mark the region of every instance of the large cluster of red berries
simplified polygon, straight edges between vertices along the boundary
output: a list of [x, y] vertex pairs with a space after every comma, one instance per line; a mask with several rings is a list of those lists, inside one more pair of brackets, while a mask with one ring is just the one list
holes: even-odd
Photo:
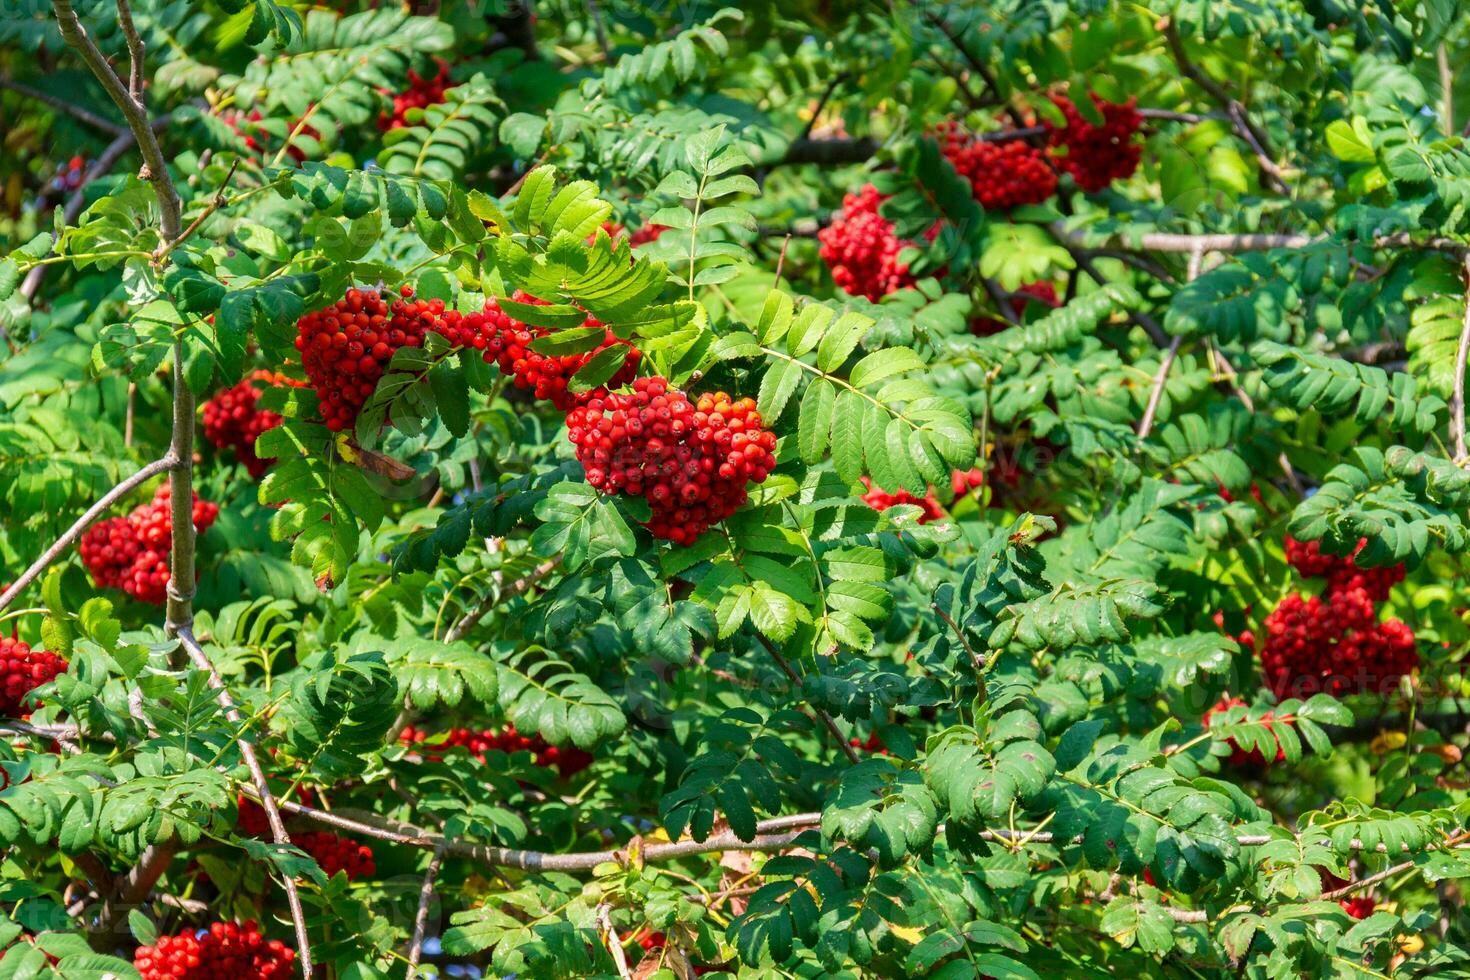
[[12, 636], [0, 638], [0, 717], [19, 717], [26, 711], [25, 698], [30, 691], [52, 680], [67, 669], [67, 662], [57, 654], [44, 650], [34, 650], [24, 642]]
[[[529, 347], [533, 341], [550, 333], [548, 329], [522, 323], [515, 320], [502, 310], [495, 299], [486, 302], [481, 322], [484, 338], [485, 361], [496, 363], [502, 373], [512, 378], [515, 387], [533, 392], [536, 398], [550, 401], [560, 410], [567, 411], [603, 393], [603, 389], [578, 393], [568, 391], [568, 384], [574, 374], [605, 348], [621, 344], [627, 349], [623, 365], [606, 384], [611, 387], [626, 385], [635, 376], [641, 356], [639, 351], [607, 330], [603, 340], [595, 350], [577, 354], [549, 355], [536, 352]], [[519, 291], [511, 299], [517, 302], [542, 305], [543, 301]], [[601, 328], [602, 324], [589, 314], [582, 326], [588, 328]]]
[[[164, 603], [169, 575], [168, 558], [172, 540], [169, 485], [165, 482], [156, 492], [152, 502], [141, 505], [125, 516], [114, 517], [100, 522], [87, 531], [80, 543], [81, 559], [98, 587], [120, 589], [140, 601], [160, 605]], [[196, 531], [203, 532], [213, 524], [219, 513], [218, 505], [199, 499], [197, 493], [193, 496], [192, 519]]]
[[1294, 593], [1285, 597], [1265, 620], [1265, 639], [1261, 654], [1264, 679], [1278, 697], [1305, 697], [1322, 691], [1335, 696], [1368, 691], [1383, 693], [1393, 689], [1399, 678], [1415, 670], [1419, 659], [1412, 630], [1398, 618], [1378, 622], [1377, 604], [1386, 599], [1393, 585], [1404, 577], [1403, 566], [1369, 569], [1358, 567], [1353, 556], [1342, 558], [1323, 554], [1316, 542], [1301, 543], [1287, 538], [1287, 559], [1303, 576], [1327, 578], [1327, 586], [1319, 597]]
[[575, 746], [561, 747], [551, 745], [538, 735], [529, 736], [518, 732], [513, 724], [508, 724], [502, 728], [477, 730], [458, 726], [436, 736], [410, 725], [405, 727], [398, 740], [405, 745], [418, 747], [422, 757], [435, 761], [442, 760], [444, 747], [463, 747], [474, 757], [483, 760], [488, 752], [497, 751], [508, 754], [521, 751], [532, 752], [536, 765], [547, 768], [556, 767], [563, 777], [569, 777], [587, 768], [594, 759], [591, 754]]
[[[1063, 305], [1053, 283], [1046, 281], [1033, 281], [1022, 285], [1010, 295], [1008, 301], [1016, 317], [1023, 317], [1028, 306], [1033, 303], [1038, 303], [1051, 308], [1057, 308]], [[976, 336], [991, 336], [1007, 328], [1011, 325], [1008, 321], [997, 317], [981, 316], [970, 321], [970, 332]]]
[[700, 395], [695, 403], [661, 377], [635, 379], [630, 393], [605, 393], [568, 412], [568, 432], [589, 484], [606, 494], [622, 493], [647, 499], [653, 515], [646, 525], [654, 535], [686, 546], [712, 525], [732, 515], [747, 499], [746, 482], [761, 483], [775, 466], [776, 436], [764, 428], [753, 399], [732, 400], [725, 392]]
[[1058, 128], [1049, 126], [1049, 145], [1053, 148], [1065, 148], [1065, 154], [1053, 154], [1058, 166], [1071, 175], [1084, 192], [1095, 193], [1105, 188], [1114, 180], [1127, 178], [1136, 171], [1141, 155], [1141, 147], [1133, 138], [1141, 126], [1142, 118], [1136, 108], [1136, 97], [1123, 104], [1109, 103], [1094, 94], [1090, 96], [1103, 118], [1103, 125], [1094, 125], [1084, 118], [1070, 99], [1059, 96], [1052, 100], [1066, 117], [1066, 126]]
[[377, 290], [349, 289], [343, 299], [325, 309], [305, 314], [297, 323], [296, 349], [300, 352], [306, 375], [318, 393], [322, 418], [333, 432], [351, 427], [398, 348], [420, 346], [426, 333], [440, 325], [445, 312], [442, 300], [414, 300], [412, 287], [405, 286], [400, 290], [401, 298], [390, 300]]
[[145, 980], [285, 980], [293, 975], [294, 950], [278, 940], [265, 940], [254, 920], [241, 924], [215, 922], [207, 929], [159, 937], [154, 944], [139, 947], [134, 954], [134, 965]]
[[[1265, 755], [1259, 748], [1247, 751], [1232, 737], [1228, 742], [1232, 750], [1228, 760], [1231, 765], [1239, 766], [1248, 763], [1263, 765], [1267, 762]], [[1222, 715], [1232, 708], [1246, 706], [1246, 701], [1238, 697], [1231, 697], [1227, 695], [1205, 712], [1202, 718], [1202, 724], [1207, 728], [1211, 727], [1212, 719], [1218, 714]], [[1290, 719], [1274, 720], [1272, 712], [1265, 712], [1261, 718], [1267, 731], [1271, 731], [1273, 721], [1283, 726], [1290, 726]], [[1278, 739], [1276, 752], [1271, 762], [1281, 762], [1285, 760], [1285, 752]]]
[[[904, 489], [890, 493], [874, 486], [870, 478], [865, 476], [860, 479], [868, 491], [860, 498], [873, 509], [880, 512], [896, 505], [917, 505], [923, 510], [917, 521], [922, 524], [942, 519], [945, 512], [936, 495], [934, 488], [930, 486], [925, 496], [921, 498]], [[966, 471], [954, 470], [951, 476], [951, 487], [955, 497], [963, 496], [983, 486], [985, 478], [983, 470], [977, 467]]]
[[[413, 109], [421, 109], [445, 101], [445, 93], [450, 86], [448, 65], [440, 59], [438, 71], [433, 77], [424, 78], [411, 68], [408, 72], [409, 87], [404, 91], [391, 94], [393, 106], [391, 111], [385, 110], [379, 114], [378, 127], [382, 133], [411, 125], [407, 118], [408, 112]], [[390, 95], [385, 89], [382, 94]]]
[[303, 383], [276, 372], [257, 370], [237, 384], [218, 393], [205, 404], [203, 410], [203, 432], [206, 439], [219, 449], [232, 449], [238, 459], [252, 476], [258, 478], [275, 460], [260, 458], [255, 451], [256, 440], [264, 432], [280, 425], [283, 420], [278, 413], [256, 408], [262, 389], [269, 387], [302, 387]]
[[827, 263], [836, 285], [849, 294], [864, 296], [875, 302], [890, 293], [913, 284], [916, 280], [909, 273], [907, 264], [898, 260], [899, 251], [909, 244], [896, 238], [893, 223], [879, 214], [879, 208], [885, 197], [870, 183], [857, 192], [845, 195], [842, 209], [828, 226], [818, 232], [820, 257]]
[[952, 120], [937, 125], [935, 132], [942, 153], [960, 176], [970, 183], [973, 197], [985, 210], [997, 210], [1042, 203], [1056, 193], [1057, 175], [1043, 151], [1022, 139], [995, 141], [974, 139]]

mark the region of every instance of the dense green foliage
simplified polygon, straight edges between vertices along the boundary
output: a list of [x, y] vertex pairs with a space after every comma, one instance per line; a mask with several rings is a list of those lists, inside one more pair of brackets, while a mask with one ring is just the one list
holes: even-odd
[[[102, 582], [74, 532], [0, 608], [4, 631], [67, 662], [0, 721], [0, 977], [134, 977], [134, 949], [216, 922], [254, 919], [327, 978], [409, 980], [471, 965], [488, 976], [684, 978], [711, 967], [748, 977], [1409, 976], [1470, 974], [1466, 681], [1470, 483], [1463, 414], [1470, 234], [1470, 11], [1454, 0], [1394, 3], [1035, 0], [953, 4], [568, 2], [287, 0], [17, 0], [0, 5], [0, 583], [16, 582], [112, 486], [144, 473], [90, 521], [120, 520], [172, 481], [171, 527], [188, 527], [190, 488], [220, 511], [191, 545], [173, 549], [168, 607]], [[351, 427], [328, 430], [319, 387], [272, 384], [258, 404], [281, 417], [252, 443], [264, 476], [193, 429], [200, 405], [261, 369], [304, 380], [297, 321], [359, 289], [404, 287], [468, 315], [489, 300], [538, 332], [534, 352], [585, 358], [568, 392], [609, 385], [633, 344], [640, 376], [755, 400], [778, 462], [741, 508], [685, 546], [652, 536], [647, 499], [595, 490], [556, 409], [440, 333], [397, 350]], [[1058, 180], [1039, 203], [987, 208], [942, 136], [944, 123], [1042, 158]], [[844, 290], [818, 237], [872, 183], [902, 275]], [[1374, 599], [1310, 684], [1280, 670], [1284, 609], [1337, 602], [1353, 574]], [[1086, 191], [1086, 160], [1050, 136], [1105, 117], [1089, 97], [1143, 109], [1134, 166]], [[326, 832], [371, 849], [371, 871], [323, 869]], [[1417, 668], [1373, 675], [1370, 660], [1407, 636]]]

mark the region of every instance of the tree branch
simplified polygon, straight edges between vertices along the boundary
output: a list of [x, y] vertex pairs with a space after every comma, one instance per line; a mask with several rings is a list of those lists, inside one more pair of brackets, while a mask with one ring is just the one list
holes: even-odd
[[422, 882], [414, 924], [414, 928], [408, 954], [408, 964], [406, 976], [410, 980], [415, 977], [421, 955], [426, 932], [429, 907], [433, 896], [433, 885], [444, 858], [445, 850], [443, 845], [435, 848], [432, 854]]
[[[521, 595], [560, 565], [561, 557], [557, 556], [542, 562], [530, 572], [513, 582], [504, 589], [487, 596], [456, 623], [445, 636], [445, 643], [453, 643], [462, 638], [481, 618], [502, 601]], [[500, 580], [498, 572], [491, 576], [498, 586]]]
[[[823, 709], [813, 706], [810, 708], [820, 722], [834, 738], [839, 747], [854, 766], [860, 761], [855, 749], [837, 726], [831, 716]], [[757, 631], [755, 635], [771, 656], [778, 666], [798, 688], [801, 684], [801, 678], [775, 645], [763, 634]]]
[[1454, 463], [1463, 464], [1470, 456], [1466, 447], [1465, 416], [1465, 397], [1464, 386], [1468, 355], [1470, 355], [1470, 256], [1466, 256], [1464, 263], [1467, 279], [1467, 297], [1461, 332], [1459, 338], [1451, 394], [1450, 409], [1452, 430], [1451, 434], [1454, 451]]
[[[124, 85], [79, 20], [73, 8], [73, 0], [52, 0], [63, 39], [75, 49], [124, 115], [127, 125], [138, 142], [145, 164], [141, 177], [151, 182], [160, 207], [162, 232], [165, 241], [177, 237], [181, 223], [181, 205], [167, 168], [167, 164], [145, 109]], [[131, 29], [131, 17], [124, 0], [119, 9], [120, 20], [127, 22], [124, 31]]]
[[2, 611], [51, 564], [72, 545], [83, 532], [114, 503], [150, 479], [177, 466], [178, 459], [171, 450], [164, 458], [148, 464], [104, 494], [7, 588], [0, 595], [0, 611]]
[[25, 97], [41, 102], [88, 125], [102, 130], [115, 136], [128, 132], [127, 128], [85, 108], [66, 101], [54, 95], [6, 78], [0, 77], [0, 89], [7, 89]]
[[[252, 742], [243, 731], [237, 740], [243, 760], [250, 772], [255, 792], [252, 797], [264, 808], [275, 843], [286, 845], [291, 843], [280, 814], [280, 810], [272, 795]], [[227, 719], [236, 724], [242, 724], [242, 717], [216, 668], [194, 636], [189, 625], [178, 627], [175, 636], [195, 666], [206, 673], [210, 687], [216, 690], [218, 701]], [[295, 928], [302, 977], [312, 977], [311, 953], [305, 917], [295, 879], [287, 875], [281, 875]]]

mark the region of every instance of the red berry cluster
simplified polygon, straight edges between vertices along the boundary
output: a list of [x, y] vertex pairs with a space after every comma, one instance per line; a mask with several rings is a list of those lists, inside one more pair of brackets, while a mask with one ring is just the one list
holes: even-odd
[[0, 717], [20, 717], [26, 712], [25, 697], [32, 690], [52, 680], [67, 669], [67, 662], [56, 654], [45, 650], [32, 650], [28, 644], [14, 637], [0, 637]]
[[[616, 239], [619, 235], [626, 234], [630, 245], [634, 247], [651, 242], [656, 241], [665, 231], [669, 230], [669, 226], [647, 223], [643, 224], [629, 232], [623, 224], [611, 221], [607, 221], [602, 224], [603, 229], [611, 239]], [[595, 236], [589, 236], [589, 245], [591, 239]]]
[[854, 736], [849, 739], [849, 745], [868, 754], [888, 755], [888, 751], [879, 738], [876, 731], [864, 739]]
[[[141, 505], [125, 516], [115, 517], [99, 522], [87, 531], [80, 543], [81, 559], [98, 587], [120, 589], [140, 601], [160, 605], [164, 603], [169, 575], [168, 556], [171, 546], [170, 489], [166, 482], [157, 490], [151, 503]], [[192, 519], [196, 531], [203, 532], [213, 524], [219, 513], [218, 505], [201, 500], [196, 493], [193, 498]]]
[[714, 524], [732, 515], [747, 500], [746, 482], [761, 483], [775, 466], [776, 435], [764, 429], [753, 399], [732, 400], [725, 392], [700, 395], [695, 403], [661, 377], [635, 379], [631, 393], [607, 393], [573, 409], [567, 416], [569, 435], [590, 485], [603, 492], [645, 497], [653, 511], [647, 526], [654, 535], [686, 546]]
[[1323, 555], [1316, 543], [1302, 543], [1287, 539], [1288, 561], [1304, 575], [1327, 578], [1327, 586], [1319, 597], [1294, 593], [1285, 597], [1264, 621], [1266, 636], [1261, 655], [1266, 682], [1279, 697], [1304, 697], [1321, 691], [1337, 696], [1366, 691], [1387, 692], [1418, 665], [1418, 655], [1412, 630], [1398, 618], [1378, 622], [1376, 604], [1386, 599], [1393, 585], [1404, 577], [1403, 566], [1370, 570], [1358, 567], [1353, 559]]
[[[1020, 286], [1009, 298], [1010, 305], [1017, 317], [1023, 317], [1027, 307], [1034, 302], [1038, 302], [1048, 307], [1057, 308], [1063, 305], [1054, 285], [1048, 281], [1034, 281]], [[1011, 325], [1008, 321], [995, 317], [983, 316], [972, 320], [970, 324], [970, 332], [977, 336], [988, 336], [998, 333]]]
[[139, 947], [134, 955], [134, 965], [145, 980], [284, 980], [292, 976], [295, 952], [278, 940], [265, 940], [253, 920], [238, 926], [234, 923], [214, 922], [208, 929], [159, 937], [155, 944]]
[[908, 266], [898, 260], [899, 251], [908, 244], [897, 239], [893, 223], [878, 212], [884, 198], [872, 184], [867, 184], [858, 193], [845, 195], [842, 209], [829, 225], [818, 232], [820, 257], [829, 265], [835, 284], [849, 294], [862, 295], [875, 302], [888, 294], [913, 284], [916, 280], [908, 273]]
[[203, 409], [203, 431], [206, 439], [220, 449], [233, 449], [237, 458], [252, 476], [258, 478], [275, 460], [258, 458], [254, 449], [257, 438], [266, 431], [280, 425], [283, 420], [279, 414], [256, 408], [263, 387], [303, 387], [304, 383], [267, 370], [257, 370], [237, 384], [218, 393], [206, 403]]
[[[412, 287], [404, 285], [400, 291], [402, 298], [390, 301], [376, 290], [349, 289], [343, 299], [324, 309], [306, 314], [298, 322], [296, 343], [307, 377], [319, 395], [321, 416], [332, 432], [351, 427], [398, 348], [420, 346], [427, 331], [440, 329], [445, 312], [442, 300], [414, 300]], [[453, 341], [459, 342], [458, 314]]]
[[[875, 487], [869, 477], [865, 476], [860, 479], [868, 491], [860, 498], [875, 511], [882, 511], [896, 505], [907, 504], [920, 506], [923, 512], [917, 520], [922, 524], [941, 519], [946, 515], [931, 485], [925, 496], [921, 498], [902, 488], [892, 494]], [[977, 467], [966, 471], [954, 470], [951, 477], [951, 487], [955, 497], [962, 496], [984, 485], [984, 471]]]
[[[1376, 907], [1376, 901], [1371, 896], [1357, 894], [1339, 898], [1338, 903], [1350, 917], [1360, 920], [1371, 916]], [[1350, 884], [1349, 880], [1339, 877], [1319, 867], [1318, 872], [1323, 892], [1335, 891]]]
[[1054, 194], [1057, 186], [1057, 175], [1042, 150], [1021, 139], [994, 141], [974, 139], [951, 120], [938, 125], [935, 133], [942, 153], [954, 167], [958, 174], [970, 183], [974, 199], [986, 210], [1006, 209], [1044, 202]]
[[1142, 150], [1134, 139], [1143, 119], [1136, 109], [1136, 97], [1123, 104], [1109, 103], [1092, 93], [1091, 97], [1104, 119], [1103, 125], [1095, 125], [1084, 119], [1071, 100], [1064, 97], [1055, 97], [1053, 101], [1066, 117], [1066, 125], [1060, 128], [1049, 126], [1049, 145], [1054, 148], [1065, 148], [1065, 154], [1054, 154], [1058, 166], [1070, 174], [1084, 191], [1094, 193], [1106, 188], [1114, 179], [1126, 179], [1136, 171]]
[[[1258, 765], [1265, 765], [1267, 760], [1259, 748], [1247, 751], [1240, 746], [1235, 739], [1231, 738], [1228, 743], [1233, 748], [1228, 760], [1230, 764], [1238, 766], [1250, 763]], [[1210, 728], [1213, 717], [1217, 714], [1223, 714], [1231, 708], [1245, 706], [1246, 701], [1238, 697], [1231, 697], [1227, 695], [1203, 714], [1202, 721], [1203, 727]], [[1272, 727], [1273, 714], [1267, 711], [1262, 717], [1265, 728], [1269, 731]], [[1273, 761], [1278, 762], [1285, 761], [1285, 753], [1278, 740], [1277, 749]], [[1289, 726], [1291, 721], [1284, 719], [1278, 722], [1284, 726]]]
[[[374, 856], [371, 848], [328, 831], [291, 832], [291, 842], [312, 857], [329, 877], [342, 870], [351, 881], [363, 876], [371, 877], [376, 871]], [[237, 801], [236, 831], [244, 836], [265, 837], [271, 830], [265, 809], [253, 800], [240, 796]], [[312, 799], [310, 790], [303, 788], [298, 792], [301, 802], [308, 805]]]
[[59, 192], [67, 192], [74, 191], [81, 187], [87, 168], [87, 161], [83, 156], [75, 155], [66, 164], [58, 164], [52, 182], [52, 188]]
[[[623, 365], [607, 383], [610, 388], [625, 385], [635, 376], [641, 356], [639, 351], [607, 330], [601, 344], [590, 352], [557, 356], [538, 353], [530, 348], [532, 341], [549, 334], [550, 330], [516, 321], [503, 311], [494, 298], [485, 304], [481, 329], [485, 338], [483, 346], [486, 362], [495, 362], [502, 373], [513, 378], [515, 387], [534, 392], [536, 398], [549, 400], [560, 410], [567, 411], [605, 393], [605, 389], [576, 393], [568, 392], [568, 384], [573, 375], [604, 349], [620, 343], [628, 350]], [[543, 301], [519, 291], [511, 298], [516, 302], [545, 305]], [[582, 326], [590, 328], [603, 327], [600, 322], [589, 315]]]
[[[391, 95], [393, 106], [391, 112], [385, 110], [379, 114], [378, 127], [380, 131], [385, 132], [411, 125], [406, 118], [410, 109], [420, 109], [445, 101], [445, 92], [450, 87], [448, 64], [440, 60], [437, 74], [429, 78], [421, 77], [413, 68], [408, 71], [409, 87], [404, 91]], [[382, 94], [389, 95], [388, 90], [382, 90]]]
[[[261, 112], [257, 109], [247, 114], [239, 110], [228, 110], [220, 114], [220, 118], [238, 135], [242, 137], [244, 144], [253, 152], [263, 154], [269, 151], [269, 142], [271, 137], [259, 124], [264, 120]], [[287, 147], [287, 155], [297, 163], [304, 162], [307, 152], [293, 141]], [[301, 128], [300, 135], [315, 139], [320, 139], [321, 133], [309, 124]], [[294, 132], [297, 123], [293, 122], [290, 127], [290, 132]], [[287, 140], [292, 138], [288, 132]]]
[[569, 777], [587, 768], [593, 760], [592, 754], [574, 746], [562, 747], [552, 746], [538, 735], [528, 736], [518, 732], [513, 724], [508, 724], [502, 728], [477, 730], [464, 727], [453, 728], [437, 737], [422, 729], [407, 725], [398, 738], [404, 745], [415, 746], [430, 740], [436, 743], [422, 751], [423, 757], [437, 762], [443, 758], [441, 747], [463, 747], [472, 755], [482, 760], [489, 751], [499, 751], [509, 754], [520, 751], [532, 752], [536, 765], [543, 767], [556, 767], [563, 777]]

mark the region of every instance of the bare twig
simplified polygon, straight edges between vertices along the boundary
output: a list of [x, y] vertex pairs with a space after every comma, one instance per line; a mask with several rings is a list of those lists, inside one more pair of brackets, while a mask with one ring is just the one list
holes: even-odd
[[[243, 760], [250, 772], [254, 790], [253, 797], [265, 811], [276, 844], [287, 845], [291, 842], [251, 740], [243, 731], [237, 740]], [[217, 699], [227, 719], [236, 724], [242, 724], [242, 717], [219, 673], [192, 633], [191, 626], [186, 624], [176, 630], [175, 635], [193, 664], [207, 675], [209, 684], [217, 693]], [[302, 974], [305, 978], [312, 976], [311, 954], [305, 917], [295, 879], [284, 873], [281, 877], [294, 923]]]
[[0, 89], [8, 89], [26, 97], [43, 103], [80, 121], [114, 135], [120, 135], [128, 131], [126, 128], [81, 106], [76, 105], [51, 94], [0, 76]]
[[[1135, 235], [1116, 235], [1099, 242], [1088, 242], [1083, 232], [1068, 230], [1062, 223], [1054, 223], [1050, 228], [1063, 244], [1096, 254], [1102, 249], [1130, 252], [1190, 253], [1198, 249], [1208, 252], [1234, 252], [1267, 250], [1279, 248], [1303, 248], [1330, 240], [1330, 236], [1325, 234], [1215, 233], [1199, 235], [1156, 232]], [[1397, 232], [1377, 236], [1370, 243], [1377, 248], [1404, 247], [1447, 252], [1458, 255], [1466, 253], [1470, 243], [1442, 236], [1416, 240], [1407, 232]]]
[[821, 113], [839, 85], [848, 78], [847, 73], [837, 73], [830, 81], [824, 90], [813, 110], [811, 118], [804, 128], [799, 138], [805, 140], [810, 138], [814, 128], [819, 119]]
[[239, 164], [238, 157], [234, 162], [214, 197], [180, 234], [176, 239], [163, 243], [155, 253], [154, 260], [161, 263], [170, 255], [172, 251], [182, 244], [216, 211], [228, 203], [224, 193], [231, 181]]
[[1470, 352], [1470, 255], [1464, 261], [1467, 278], [1467, 300], [1457, 350], [1450, 405], [1454, 459], [1457, 464], [1463, 464], [1470, 456], [1466, 449], [1464, 384], [1467, 364], [1467, 356]]
[[95, 925], [95, 931], [105, 932], [126, 912], [140, 903], [152, 892], [155, 885], [168, 867], [176, 852], [176, 846], [172, 841], [148, 846], [129, 873], [116, 883], [116, 894], [105, 899]]
[[128, 0], [116, 0], [120, 25], [128, 47], [130, 60], [129, 81], [128, 91], [131, 98], [139, 105], [143, 104], [145, 48], [134, 23]]
[[441, 845], [433, 851], [422, 882], [414, 924], [414, 928], [408, 954], [408, 964], [406, 976], [411, 980], [415, 976], [420, 959], [427, 926], [429, 908], [434, 892], [434, 882], [444, 858], [445, 848]]
[[39, 557], [0, 594], [0, 611], [4, 609], [49, 566], [68, 549], [94, 521], [116, 502], [150, 479], [175, 467], [179, 459], [171, 452], [163, 458], [148, 464], [104, 494]]
[[451, 643], [460, 639], [492, 609], [502, 601], [521, 595], [559, 566], [561, 559], [559, 555], [539, 563], [531, 572], [514, 581], [510, 585], [487, 596], [456, 623], [445, 636], [445, 642]]
[[803, 137], [792, 141], [783, 155], [775, 159], [764, 161], [759, 165], [768, 167], [804, 164], [834, 165], [865, 162], [876, 154], [880, 145], [872, 136], [819, 139]]
[[778, 288], [782, 277], [787, 252], [792, 236], [788, 233], [783, 240], [776, 266], [773, 285], [773, 289]]
[[[1161, 401], [1168, 375], [1176, 358], [1183, 336], [1175, 336], [1169, 345], [1162, 359], [1153, 381], [1146, 407], [1137, 429], [1137, 435], [1140, 440], [1146, 439], [1150, 433]], [[1187, 269], [1187, 281], [1193, 282], [1200, 273], [1204, 253], [1202, 249], [1196, 249], [1191, 253]]]
[[610, 919], [610, 906], [606, 903], [602, 903], [597, 906], [595, 913], [595, 918], [607, 949], [612, 957], [619, 976], [623, 980], [632, 980], [632, 975], [618, 935]]
[[[856, 751], [828, 713], [819, 707], [810, 706], [816, 717], [832, 736], [849, 761], [855, 765], [860, 761]], [[798, 688], [801, 684], [801, 678], [775, 645], [763, 634], [757, 632], [756, 636], [771, 656], [778, 666]]]
[[[1141, 310], [1128, 310], [1129, 319], [1142, 328], [1159, 347], [1167, 347], [1171, 342], [1171, 338], [1151, 315]], [[1073, 250], [1068, 246], [1078, 267], [1097, 283], [1104, 284], [1106, 281], [1089, 257], [1081, 252]]]
[[600, 5], [596, 0], [587, 0], [587, 6], [593, 22], [595, 35], [605, 60], [612, 61], [612, 51]]

